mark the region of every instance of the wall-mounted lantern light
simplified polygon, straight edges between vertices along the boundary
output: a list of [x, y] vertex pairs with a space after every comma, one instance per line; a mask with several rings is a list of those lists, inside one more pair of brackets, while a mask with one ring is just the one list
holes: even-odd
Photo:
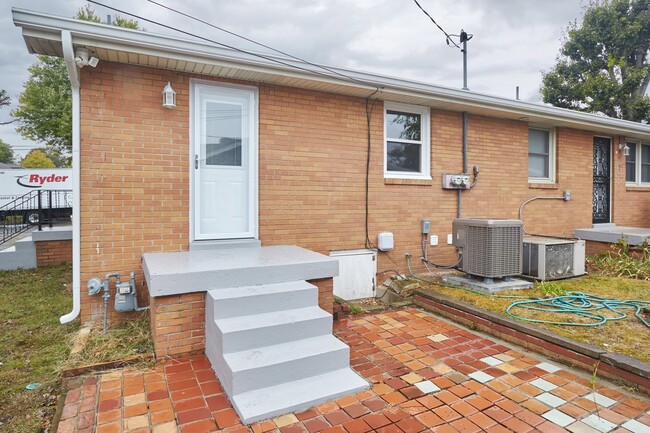
[[619, 149], [624, 151], [623, 152], [624, 156], [626, 156], [626, 157], [630, 155], [630, 150], [629, 146], [625, 143], [619, 143]]
[[169, 81], [162, 91], [163, 101], [162, 106], [168, 109], [172, 109], [176, 107], [176, 94], [171, 85]]

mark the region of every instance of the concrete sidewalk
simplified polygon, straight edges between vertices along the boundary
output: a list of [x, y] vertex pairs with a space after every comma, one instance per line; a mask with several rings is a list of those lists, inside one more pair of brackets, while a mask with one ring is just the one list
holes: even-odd
[[416, 309], [406, 309], [342, 319], [335, 324], [335, 335], [351, 346], [351, 365], [357, 372], [372, 383], [371, 389], [305, 410], [247, 426], [241, 424], [204, 356], [168, 361], [149, 371], [122, 370], [71, 380], [58, 430], [59, 433], [146, 433], [262, 432], [275, 431], [290, 433], [363, 433], [371, 431], [389, 433], [429, 431], [474, 433], [481, 432], [615, 432], [650, 433], [650, 402], [644, 397], [627, 392], [601, 380], [591, 383], [590, 378], [571, 369], [511, 348]]

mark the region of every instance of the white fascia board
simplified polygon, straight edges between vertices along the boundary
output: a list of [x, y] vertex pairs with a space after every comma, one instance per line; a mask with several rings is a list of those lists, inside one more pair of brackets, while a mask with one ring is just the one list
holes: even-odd
[[[164, 58], [238, 69], [266, 74], [270, 76], [289, 77], [308, 81], [339, 85], [342, 93], [350, 92], [358, 96], [360, 91], [367, 90], [369, 94], [377, 88], [381, 89], [373, 98], [390, 100], [394, 97], [412, 97], [435, 102], [457, 104], [462, 111], [472, 112], [473, 107], [518, 118], [535, 117], [537, 121], [542, 120], [551, 124], [646, 139], [650, 138], [650, 126], [638, 123], [571, 110], [444, 87], [370, 73], [366, 73], [321, 65], [334, 72], [350, 77], [351, 81], [313, 66], [288, 58], [265, 54], [266, 59], [251, 54], [214, 46], [209, 43], [176, 38], [112, 26], [53, 16], [47, 14], [12, 8], [14, 24], [23, 28], [24, 34], [60, 42], [60, 30], [69, 30], [76, 45], [84, 45], [129, 52]], [[286, 63], [280, 64], [272, 60]]]
[[[271, 60], [264, 59], [256, 55], [220, 47], [209, 43], [177, 38], [113, 26], [53, 16], [47, 14], [12, 8], [13, 20], [16, 26], [23, 28], [23, 34], [32, 37], [39, 37], [60, 43], [60, 30], [69, 30], [72, 35], [75, 45], [86, 45], [166, 58], [248, 70], [256, 72], [272, 73], [284, 76], [338, 84], [351, 87], [364, 87], [372, 91], [376, 87], [370, 83], [365, 85], [332, 75], [316, 66], [312, 66], [292, 59], [266, 54], [259, 54]], [[336, 68], [326, 67], [337, 72]]]

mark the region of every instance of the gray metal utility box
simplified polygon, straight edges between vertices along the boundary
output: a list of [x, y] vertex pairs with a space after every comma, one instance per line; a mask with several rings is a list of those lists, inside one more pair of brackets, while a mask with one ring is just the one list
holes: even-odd
[[511, 276], [521, 275], [522, 271], [523, 243], [523, 226], [521, 220], [500, 219], [463, 218], [465, 219], [455, 219], [452, 224], [453, 236], [453, 245], [457, 247], [462, 256], [462, 260], [459, 269], [469, 274], [486, 278], [501, 278]]

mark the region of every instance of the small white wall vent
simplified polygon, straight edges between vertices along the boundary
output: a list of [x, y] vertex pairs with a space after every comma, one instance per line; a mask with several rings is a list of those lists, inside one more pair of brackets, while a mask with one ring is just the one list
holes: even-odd
[[392, 251], [394, 247], [393, 233], [389, 232], [382, 232], [378, 234], [378, 244], [377, 246], [380, 251]]

